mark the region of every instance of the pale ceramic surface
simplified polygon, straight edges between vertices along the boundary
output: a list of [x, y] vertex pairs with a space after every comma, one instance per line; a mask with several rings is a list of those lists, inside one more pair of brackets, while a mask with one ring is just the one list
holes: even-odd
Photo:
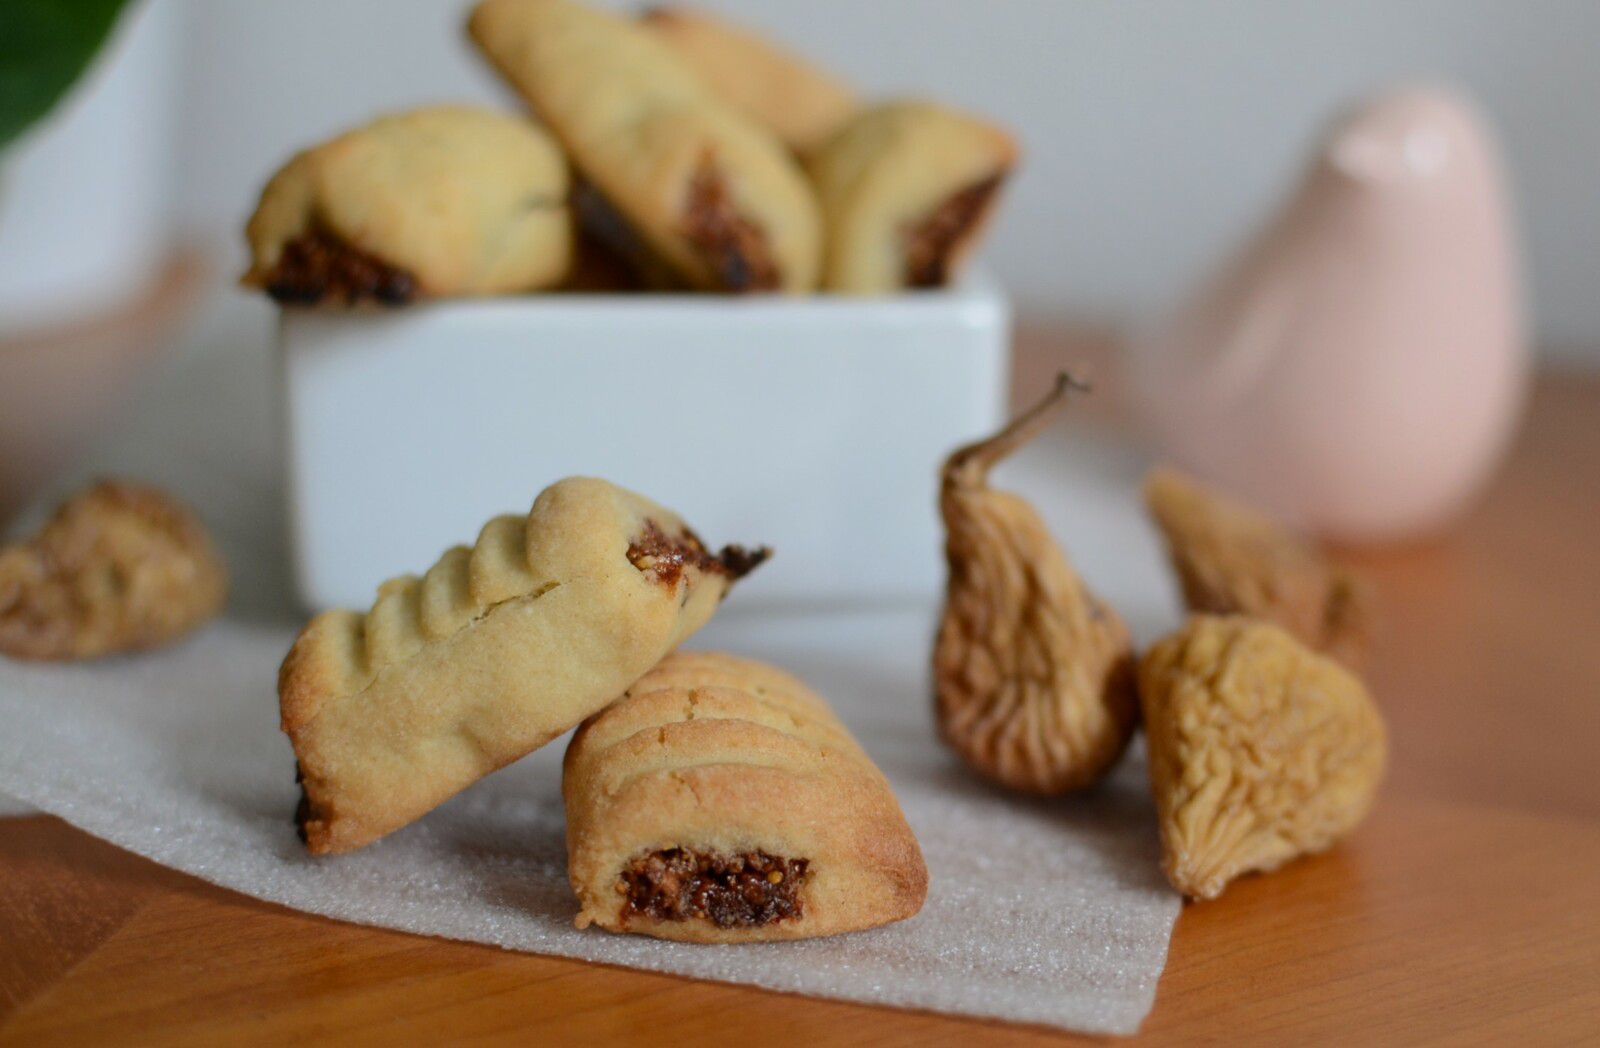
[[1009, 307], [998, 293], [978, 280], [962, 290], [869, 299], [732, 300], [702, 296], [571, 296], [432, 304], [395, 313], [287, 310], [281, 325], [290, 516], [299, 593], [308, 606], [366, 606], [379, 582], [403, 570], [423, 571], [447, 546], [472, 540], [491, 515], [526, 511], [538, 490], [565, 475], [603, 476], [678, 510], [711, 543], [770, 544], [777, 552], [746, 599], [756, 603], [925, 596], [936, 592], [943, 572], [936, 502], [938, 465], [948, 450], [1000, 424], [1009, 374]]
[[1140, 411], [1166, 456], [1329, 537], [1353, 541], [1396, 539], [1435, 530], [1472, 498], [1499, 459], [1524, 398], [1527, 364], [1515, 252], [1498, 159], [1484, 125], [1465, 101], [1439, 90], [1406, 89], [1372, 98], [1336, 124], [1317, 150], [1301, 186], [1258, 236], [1166, 325], [1139, 344], [1133, 364]]

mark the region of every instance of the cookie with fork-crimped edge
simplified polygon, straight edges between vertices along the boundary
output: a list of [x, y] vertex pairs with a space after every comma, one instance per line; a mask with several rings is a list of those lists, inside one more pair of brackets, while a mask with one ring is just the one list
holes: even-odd
[[565, 279], [571, 265], [572, 245], [568, 166], [551, 135], [525, 118], [470, 106], [442, 105], [389, 114], [296, 154], [268, 183], [246, 230], [253, 261], [242, 282], [286, 304], [357, 303], [403, 305], [415, 299], [519, 293], [553, 286]]
[[921, 852], [886, 779], [822, 700], [796, 678], [771, 666], [722, 654], [681, 652], [668, 657], [611, 705], [585, 722], [567, 749], [564, 772], [570, 880], [581, 904], [576, 924], [690, 942], [719, 943], [811, 938], [868, 928], [908, 918], [918, 912], [925, 898], [928, 876]]
[[279, 686], [282, 726], [294, 746], [304, 795], [296, 819], [309, 849], [316, 854], [351, 851], [409, 823], [472, 783], [563, 733], [616, 697], [708, 620], [734, 581], [765, 558], [766, 550], [708, 549], [676, 513], [603, 480], [571, 477], [543, 490], [526, 516], [498, 516], [484, 527], [474, 547], [453, 547], [422, 576], [401, 576], [384, 584], [369, 612], [330, 611], [308, 623], [282, 664]]
[[822, 290], [851, 294], [879, 294], [910, 288], [946, 286], [951, 281], [982, 235], [1003, 186], [1018, 160], [1018, 147], [1009, 133], [973, 116], [928, 101], [891, 101], [865, 108], [807, 156], [807, 168], [822, 207], [826, 239], [822, 278]]
[[694, 289], [739, 293], [769, 291], [800, 292], [814, 289], [820, 260], [821, 231], [816, 202], [802, 171], [775, 135], [719, 97], [667, 43], [634, 20], [567, 0], [483, 0], [473, 11], [467, 28], [475, 43], [561, 141], [586, 186], [579, 212], [584, 225], [656, 283], [665, 276]]

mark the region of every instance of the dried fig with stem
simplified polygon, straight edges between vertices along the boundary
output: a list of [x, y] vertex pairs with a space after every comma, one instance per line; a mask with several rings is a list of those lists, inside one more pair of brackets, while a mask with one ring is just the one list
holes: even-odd
[[1318, 548], [1254, 509], [1220, 496], [1174, 470], [1163, 468], [1152, 471], [1144, 484], [1145, 501], [1166, 542], [1189, 611], [1200, 613], [1250, 615], [1276, 622], [1310, 646], [1360, 671], [1365, 662], [1372, 616], [1370, 592], [1355, 576], [1330, 563]]
[[988, 487], [989, 469], [1040, 431], [1077, 383], [1064, 374], [1047, 397], [994, 436], [955, 451], [943, 466], [940, 506], [947, 533], [948, 591], [933, 655], [936, 715], [942, 737], [976, 771], [1001, 785], [1035, 794], [1060, 794], [1095, 783], [1117, 760], [1131, 736], [1137, 715], [1131, 642], [1123, 620], [1085, 587], [1035, 511], [1023, 498]]
[[159, 646], [188, 632], [220, 611], [227, 589], [226, 569], [202, 523], [189, 509], [156, 488], [104, 480], [66, 501], [33, 539], [0, 550], [0, 654], [18, 658], [44, 660], [84, 659]]
[[1325, 850], [1360, 823], [1372, 804], [1386, 761], [1386, 733], [1381, 715], [1359, 678], [1335, 661], [1313, 651], [1276, 624], [1244, 617], [1195, 615], [1183, 628], [1154, 645], [1142, 658], [1138, 675], [1152, 786], [1157, 806], [1165, 872], [1176, 889], [1191, 897], [1214, 899], [1232, 879], [1246, 872], [1272, 870], [1297, 857]]

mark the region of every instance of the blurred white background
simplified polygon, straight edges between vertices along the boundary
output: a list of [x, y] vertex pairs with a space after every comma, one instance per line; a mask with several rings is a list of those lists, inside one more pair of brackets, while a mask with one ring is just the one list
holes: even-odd
[[[1400, 4], [1387, 0], [1075, 0], [880, 0], [872, 5], [839, 0], [702, 0], [839, 69], [871, 93], [924, 93], [993, 115], [1019, 130], [1029, 155], [989, 247], [990, 262], [1013, 292], [1025, 321], [1136, 322], [1167, 304], [1266, 213], [1291, 186], [1317, 128], [1352, 99], [1382, 84], [1422, 80], [1454, 82], [1475, 96], [1499, 131], [1522, 224], [1536, 340], [1548, 353], [1600, 362], [1600, 297], [1592, 288], [1600, 250], [1600, 113], [1600, 62], [1594, 61], [1600, 6], [1592, 0], [1425, 0]], [[181, 60], [174, 84], [172, 219], [180, 233], [214, 248], [225, 276], [243, 268], [240, 229], [264, 180], [293, 150], [385, 109], [442, 99], [511, 100], [471, 54], [460, 31], [466, 0], [152, 0], [169, 11]], [[219, 279], [212, 321], [265, 334], [271, 314], [264, 302], [228, 291]]]

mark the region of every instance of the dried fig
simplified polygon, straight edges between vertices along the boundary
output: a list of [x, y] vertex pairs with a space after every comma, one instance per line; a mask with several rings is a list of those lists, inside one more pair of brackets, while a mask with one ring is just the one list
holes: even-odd
[[155, 488], [104, 480], [64, 503], [33, 539], [0, 550], [0, 653], [17, 658], [44, 660], [83, 659], [162, 645], [193, 629], [219, 611], [226, 594], [226, 569], [202, 524], [190, 510]]
[[943, 466], [940, 506], [947, 532], [948, 591], [933, 656], [937, 719], [943, 739], [976, 771], [1001, 785], [1034, 794], [1059, 794], [1092, 784], [1118, 760], [1134, 728], [1137, 712], [1131, 643], [1124, 621], [1085, 587], [1033, 508], [1018, 496], [988, 488], [988, 469], [1039, 431], [1075, 383], [1064, 375], [1044, 400], [994, 436], [955, 451]]
[[1373, 801], [1386, 761], [1386, 732], [1380, 713], [1360, 680], [1340, 664], [1311, 650], [1279, 626], [1255, 618], [1198, 615], [1144, 654], [1138, 674], [1152, 785], [1157, 806], [1165, 872], [1174, 887], [1190, 897], [1215, 898], [1233, 878], [1250, 871], [1270, 871], [1299, 856], [1325, 850], [1360, 823]]
[[1317, 548], [1255, 510], [1222, 497], [1172, 469], [1156, 469], [1144, 484], [1145, 502], [1163, 534], [1190, 612], [1255, 616], [1278, 623], [1306, 643], [1358, 670], [1364, 665], [1369, 638], [1371, 614], [1371, 594], [1354, 576], [1330, 563]]

